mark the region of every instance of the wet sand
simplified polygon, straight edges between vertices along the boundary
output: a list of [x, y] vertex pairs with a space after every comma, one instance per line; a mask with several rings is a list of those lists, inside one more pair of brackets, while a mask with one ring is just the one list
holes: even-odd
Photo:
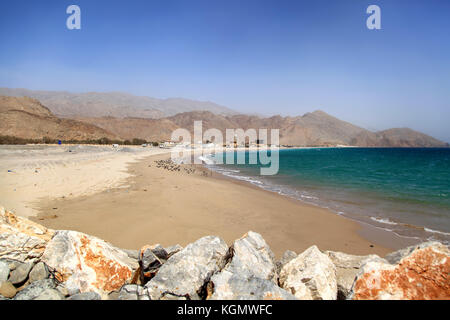
[[[71, 229], [97, 236], [110, 242], [119, 247], [129, 249], [137, 249], [146, 244], [159, 243], [166, 247], [178, 243], [184, 246], [206, 235], [218, 235], [230, 244], [250, 230], [260, 233], [279, 258], [287, 248], [298, 253], [315, 244], [322, 250], [334, 250], [354, 254], [368, 254], [373, 253], [383, 256], [394, 248], [387, 237], [384, 242], [375, 240], [383, 238], [382, 234], [366, 228], [355, 222], [337, 215], [328, 210], [300, 202], [250, 185], [244, 182], [231, 180], [200, 166], [184, 165], [181, 171], [171, 171], [156, 167], [155, 161], [170, 158], [167, 154], [148, 157], [128, 165], [128, 178], [123, 182], [121, 187], [112, 187], [99, 193], [71, 198], [43, 198], [32, 205], [40, 212], [33, 220], [53, 229]], [[188, 173], [184, 168], [196, 169], [194, 173]]]

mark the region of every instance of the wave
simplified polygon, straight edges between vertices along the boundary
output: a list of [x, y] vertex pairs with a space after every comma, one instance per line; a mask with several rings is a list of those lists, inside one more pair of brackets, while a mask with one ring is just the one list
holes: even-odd
[[[209, 159], [211, 164], [207, 165], [208, 168], [230, 178], [250, 183], [266, 190], [310, 204], [329, 209], [337, 214], [356, 221], [363, 223], [384, 231], [390, 232], [401, 238], [407, 238], [425, 241], [437, 240], [446, 244], [450, 244], [450, 233], [434, 230], [430, 228], [413, 226], [406, 223], [396, 222], [384, 217], [356, 214], [349, 208], [342, 207], [340, 203], [335, 203], [326, 197], [322, 197], [316, 194], [312, 194], [305, 190], [300, 190], [290, 186], [277, 184], [270, 180], [248, 175], [241, 171], [235, 168], [225, 168], [216, 164], [212, 159]], [[370, 223], [371, 220], [375, 223]], [[386, 224], [386, 227], [381, 226]]]

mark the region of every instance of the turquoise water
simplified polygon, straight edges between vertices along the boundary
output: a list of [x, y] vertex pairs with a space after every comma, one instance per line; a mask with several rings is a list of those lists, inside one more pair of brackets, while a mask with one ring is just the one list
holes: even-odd
[[[273, 176], [260, 176], [260, 164], [252, 165], [248, 164], [249, 151], [246, 152], [246, 164], [222, 165], [215, 164], [211, 168], [233, 178], [247, 181], [266, 189], [310, 203], [328, 208], [339, 214], [394, 232], [399, 236], [423, 239], [433, 239], [450, 242], [450, 149], [426, 148], [312, 148], [279, 150], [279, 173]], [[216, 161], [221, 154], [210, 157]]]

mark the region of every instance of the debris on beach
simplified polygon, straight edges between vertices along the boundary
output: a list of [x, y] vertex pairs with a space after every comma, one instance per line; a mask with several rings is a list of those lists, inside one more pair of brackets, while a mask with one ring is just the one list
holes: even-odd
[[205, 236], [183, 248], [179, 245], [167, 247], [157, 244], [143, 246], [140, 250], [127, 250], [118, 248], [103, 240], [77, 231], [61, 230], [52, 230], [10, 212], [0, 206], [0, 300], [174, 300], [237, 300], [270, 300], [275, 299], [292, 300], [395, 299], [450, 299], [450, 283], [447, 278], [450, 271], [450, 249], [439, 242], [428, 242], [406, 248], [392, 253], [383, 258], [376, 255], [360, 256], [331, 251], [322, 251], [314, 245], [299, 254], [289, 250], [277, 261], [269, 246], [260, 234], [250, 231], [228, 246], [224, 240], [216, 236]]

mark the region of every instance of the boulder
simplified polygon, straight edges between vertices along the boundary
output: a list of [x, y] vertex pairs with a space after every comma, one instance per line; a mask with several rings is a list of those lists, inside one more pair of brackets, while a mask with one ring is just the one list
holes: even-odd
[[25, 263], [20, 263], [20, 265], [11, 272], [9, 279], [10, 282], [16, 285], [19, 285], [25, 282], [28, 278], [28, 276], [30, 272], [34, 265], [34, 263], [32, 262], [27, 262]]
[[13, 298], [16, 294], [17, 290], [11, 282], [7, 281], [3, 282], [0, 282], [0, 295], [5, 297], [6, 298]]
[[77, 294], [71, 296], [66, 299], [68, 300], [101, 300], [101, 296], [96, 292], [85, 292]]
[[366, 262], [371, 261], [388, 262], [376, 255], [359, 256], [355, 255], [351, 255], [340, 252], [328, 251], [323, 252], [329, 257], [334, 264], [336, 268], [336, 272], [338, 295], [338, 299], [345, 300], [349, 295], [354, 281], [360, 269]]
[[227, 258], [229, 261], [223, 270], [233, 273], [238, 274], [242, 277], [246, 278], [255, 277], [272, 281], [276, 283], [277, 281], [277, 275], [274, 255], [270, 248], [260, 234], [250, 231], [241, 238], [235, 241], [230, 248], [228, 257]]
[[49, 277], [49, 272], [46, 265], [42, 262], [38, 262], [33, 268], [29, 274], [29, 278], [30, 282], [41, 280], [45, 279]]
[[282, 267], [279, 279], [280, 286], [295, 295], [298, 299], [305, 300], [335, 300], [337, 297], [337, 291], [336, 268], [331, 260], [314, 245]]
[[42, 280], [39, 280], [34, 282], [27, 286], [22, 290], [17, 293], [14, 299], [15, 300], [32, 300], [36, 298], [42, 294], [46, 289], [53, 289], [57, 286], [56, 285], [53, 279], [46, 279]]
[[17, 216], [1, 207], [0, 208], [0, 259], [9, 259], [21, 262], [36, 261], [42, 256], [46, 245], [53, 235], [54, 231], [46, 228], [25, 218]]
[[5, 281], [8, 279], [10, 271], [9, 264], [5, 261], [0, 261], [0, 283]]
[[280, 260], [276, 262], [277, 273], [279, 274], [280, 271], [283, 266], [292, 260], [297, 257], [297, 255], [294, 251], [288, 250], [286, 250]]
[[449, 279], [450, 269], [450, 251], [448, 247], [438, 242], [428, 242], [417, 246], [413, 246], [390, 254], [386, 258], [395, 264], [377, 261], [369, 261], [363, 265], [352, 287], [350, 298], [357, 300], [420, 300], [443, 299], [450, 299], [450, 283]]
[[120, 288], [132, 275], [132, 270], [137, 268], [136, 261], [130, 259], [126, 253], [121, 250], [114, 247], [108, 243], [95, 237], [74, 231], [61, 230], [56, 232], [53, 238], [48, 244], [42, 257], [42, 261], [47, 264], [48, 267], [57, 271], [58, 280], [65, 282], [65, 286], [71, 295], [77, 292], [84, 292], [95, 291], [102, 295]]
[[220, 300], [239, 299], [294, 299], [294, 296], [277, 286], [277, 272], [273, 253], [261, 235], [254, 232], [250, 231], [241, 238], [235, 241], [229, 250], [226, 258], [227, 264], [222, 270], [212, 276], [207, 288], [208, 299], [216, 299]]
[[226, 243], [220, 238], [213, 236], [206, 236], [190, 244], [180, 251], [169, 258], [165, 264], [163, 264], [157, 273], [145, 286], [151, 299], [160, 299], [169, 294], [175, 296], [184, 296], [190, 299], [200, 299], [204, 294], [205, 285], [209, 280], [213, 273], [221, 269], [225, 262], [225, 257], [228, 247]]
[[65, 298], [58, 290], [54, 289], [45, 289], [40, 295], [33, 299], [34, 300], [64, 300]]
[[252, 276], [248, 277], [244, 277], [238, 274], [224, 270], [212, 277], [207, 289], [208, 295], [207, 299], [212, 300], [296, 300], [295, 296], [283, 289], [277, 286], [273, 281]]

